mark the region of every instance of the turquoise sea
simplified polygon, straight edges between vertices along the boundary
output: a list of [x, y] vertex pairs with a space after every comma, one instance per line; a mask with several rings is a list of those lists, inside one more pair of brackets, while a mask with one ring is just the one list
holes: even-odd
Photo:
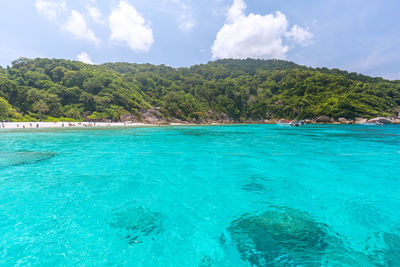
[[372, 126], [308, 125], [296, 128], [276, 125], [238, 125], [229, 126], [167, 127], [111, 129], [0, 131], [0, 266], [400, 266], [400, 126]]

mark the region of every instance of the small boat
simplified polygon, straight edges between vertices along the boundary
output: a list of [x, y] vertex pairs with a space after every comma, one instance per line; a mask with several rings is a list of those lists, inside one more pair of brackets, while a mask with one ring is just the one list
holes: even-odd
[[305, 122], [303, 121], [291, 121], [289, 124], [289, 125], [294, 127], [298, 127], [305, 124]]

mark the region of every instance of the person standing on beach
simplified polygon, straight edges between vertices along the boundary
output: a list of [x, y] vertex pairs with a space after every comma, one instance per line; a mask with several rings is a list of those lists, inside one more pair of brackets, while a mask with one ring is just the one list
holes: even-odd
[[39, 124], [37, 123], [36, 127], [39, 128]]

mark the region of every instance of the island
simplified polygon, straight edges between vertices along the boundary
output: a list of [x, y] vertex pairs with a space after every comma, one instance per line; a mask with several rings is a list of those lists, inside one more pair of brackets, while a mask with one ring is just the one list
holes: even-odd
[[35, 59], [21, 58], [14, 61], [6, 68], [0, 68], [0, 122], [52, 122], [60, 127], [64, 124], [68, 126], [83, 122], [90, 126], [96, 123], [125, 125], [146, 124], [193, 124], [274, 123], [289, 120], [304, 120], [308, 123], [400, 123], [400, 82], [335, 69], [307, 67], [283, 60], [259, 60], [251, 59], [239, 60], [227, 59], [214, 61], [185, 68], [175, 68], [163, 65], [120, 63], [107, 63], [99, 65], [91, 65], [76, 61], [40, 58]]

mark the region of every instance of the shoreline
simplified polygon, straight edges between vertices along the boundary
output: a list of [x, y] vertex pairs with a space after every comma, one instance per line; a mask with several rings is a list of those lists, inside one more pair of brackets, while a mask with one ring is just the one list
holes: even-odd
[[94, 123], [92, 122], [0, 122], [0, 130], [15, 129], [25, 130], [32, 129], [68, 129], [101, 128], [126, 127], [131, 127], [152, 126], [157, 126], [156, 124], [134, 123], [125, 123], [117, 122], [113, 123], [99, 122]]
[[[85, 129], [108, 128], [122, 128], [145, 127], [157, 127], [180, 126], [202, 126], [245, 125], [269, 125], [274, 125], [289, 126], [289, 124], [285, 122], [275, 122], [271, 123], [255, 122], [231, 123], [212, 122], [212, 123], [143, 123], [102, 122], [33, 122], [0, 122], [0, 130], [13, 130], [48, 129]], [[305, 125], [373, 125], [375, 124], [363, 123], [357, 123], [353, 124], [336, 122], [334, 123], [308, 123]], [[397, 125], [393, 123], [394, 124], [385, 124], [388, 125]]]

